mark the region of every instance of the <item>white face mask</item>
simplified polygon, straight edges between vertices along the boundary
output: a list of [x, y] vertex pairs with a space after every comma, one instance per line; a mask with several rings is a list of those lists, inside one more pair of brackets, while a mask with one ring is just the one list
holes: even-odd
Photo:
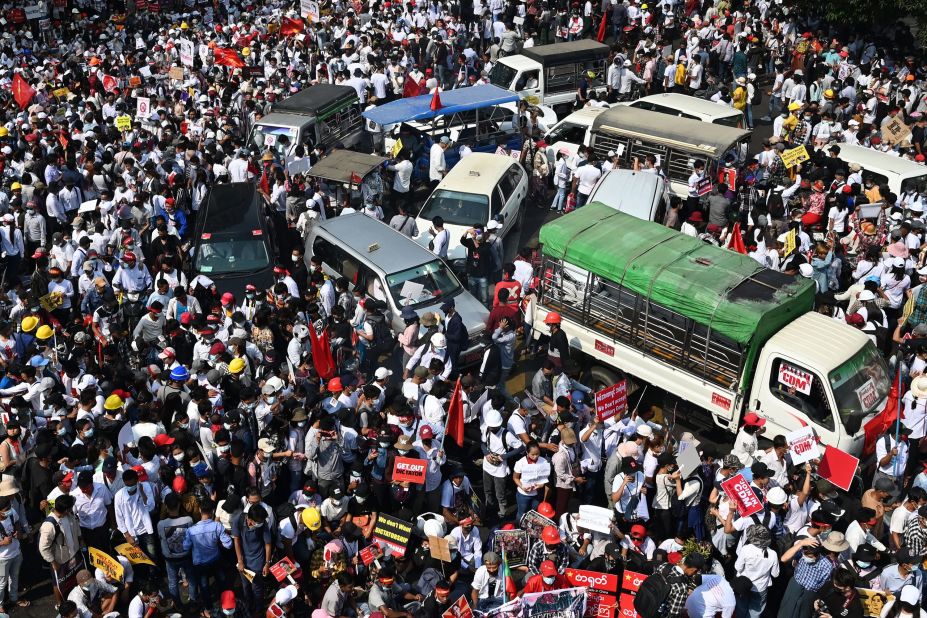
[[555, 577], [543, 577], [543, 580], [545, 584], [550, 585], [554, 583], [555, 579]]

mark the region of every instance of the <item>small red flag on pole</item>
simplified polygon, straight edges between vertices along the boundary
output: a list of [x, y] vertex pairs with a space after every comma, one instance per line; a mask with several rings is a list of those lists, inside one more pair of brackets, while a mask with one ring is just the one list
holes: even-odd
[[458, 377], [449, 403], [445, 435], [450, 437], [461, 447], [463, 446], [464, 432], [464, 418], [461, 385]]
[[18, 73], [13, 75], [12, 84], [12, 93], [15, 100], [22, 109], [25, 109], [34, 96], [36, 92], [22, 76]]
[[440, 88], [436, 87], [431, 100], [430, 107], [431, 111], [437, 111], [443, 107], [441, 102], [440, 95]]

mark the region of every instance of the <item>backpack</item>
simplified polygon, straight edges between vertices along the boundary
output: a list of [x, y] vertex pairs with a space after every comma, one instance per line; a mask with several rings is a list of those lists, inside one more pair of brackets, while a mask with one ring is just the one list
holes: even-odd
[[370, 350], [371, 358], [376, 359], [383, 355], [391, 353], [395, 347], [396, 339], [385, 320], [376, 320], [371, 323], [373, 334], [373, 338], [370, 344]]
[[684, 64], [680, 62], [676, 66], [674, 78], [675, 85], [685, 85], [686, 75], [686, 68]]
[[279, 505], [274, 508], [274, 514], [277, 521], [279, 522], [289, 518], [295, 534], [298, 530], [295, 514], [296, 514], [296, 505], [290, 502], [286, 502]]
[[57, 520], [53, 517], [49, 515], [45, 519], [43, 523], [50, 523], [53, 525], [55, 533], [52, 542], [54, 544], [62, 533], [61, 527]]
[[661, 572], [657, 571], [645, 579], [640, 586], [634, 598], [633, 604], [635, 610], [641, 618], [657, 618], [666, 614], [660, 611], [668, 600], [671, 587], [665, 576]]

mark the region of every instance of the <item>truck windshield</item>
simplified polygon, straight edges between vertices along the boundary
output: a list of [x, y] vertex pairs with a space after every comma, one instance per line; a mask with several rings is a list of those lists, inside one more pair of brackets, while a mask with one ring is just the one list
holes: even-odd
[[886, 398], [890, 388], [889, 371], [883, 359], [872, 342], [865, 345], [861, 350], [829, 374], [829, 379], [841, 420], [846, 424], [852, 414], [859, 420], [876, 410], [877, 406]]
[[297, 143], [297, 137], [298, 129], [294, 127], [286, 127], [270, 125], [259, 125], [255, 125], [252, 135], [252, 143], [262, 152], [269, 148], [273, 148], [281, 159], [285, 158], [288, 153]]
[[415, 307], [420, 305], [438, 303], [443, 298], [455, 294], [460, 288], [460, 283], [442, 260], [436, 260], [396, 273], [387, 276], [387, 285], [397, 307], [409, 306]]
[[436, 216], [441, 216], [446, 224], [472, 226], [479, 224], [485, 225], [488, 221], [489, 215], [488, 197], [484, 195], [439, 189], [428, 198], [419, 215], [419, 218], [431, 220]]
[[490, 83], [504, 89], [510, 89], [515, 77], [518, 71], [500, 61], [495, 64], [491, 70], [490, 75]]

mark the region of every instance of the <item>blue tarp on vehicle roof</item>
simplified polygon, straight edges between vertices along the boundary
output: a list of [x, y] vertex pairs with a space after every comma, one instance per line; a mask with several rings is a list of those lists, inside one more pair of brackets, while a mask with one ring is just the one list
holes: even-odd
[[518, 101], [520, 97], [516, 93], [488, 84], [445, 91], [441, 91], [440, 96], [442, 107], [436, 111], [431, 111], [432, 94], [423, 95], [396, 100], [363, 112], [364, 117], [382, 126], [396, 124], [404, 122], [425, 120], [439, 116]]

